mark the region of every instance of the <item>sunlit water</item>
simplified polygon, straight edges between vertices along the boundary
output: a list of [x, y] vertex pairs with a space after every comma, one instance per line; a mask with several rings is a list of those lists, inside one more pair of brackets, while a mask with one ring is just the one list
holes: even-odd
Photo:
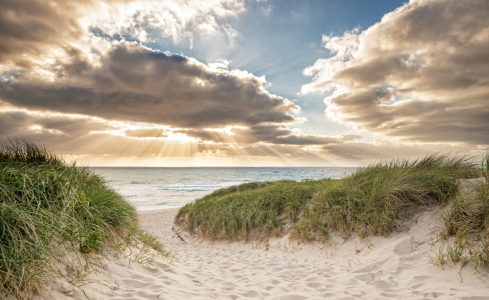
[[336, 179], [344, 177], [352, 173], [356, 168], [143, 168], [131, 167], [125, 168], [103, 167], [91, 168], [105, 178], [108, 183], [139, 210], [153, 209], [182, 206], [206, 195], [217, 189], [254, 181], [274, 181], [284, 179], [300, 181], [310, 179], [332, 178]]

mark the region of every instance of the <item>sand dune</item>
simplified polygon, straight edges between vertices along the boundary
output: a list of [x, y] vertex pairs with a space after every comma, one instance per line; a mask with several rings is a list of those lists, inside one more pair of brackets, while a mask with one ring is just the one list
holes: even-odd
[[158, 261], [158, 269], [154, 270], [135, 263], [129, 265], [128, 258], [105, 258], [104, 265], [91, 275], [95, 282], [74, 289], [69, 297], [66, 293], [52, 292], [60, 299], [87, 299], [83, 292], [91, 299], [323, 299], [489, 299], [489, 285], [481, 279], [487, 279], [468, 266], [459, 273], [460, 265], [448, 266], [444, 269], [428, 264], [428, 257], [437, 253], [441, 243], [432, 241], [437, 229], [436, 211], [427, 211], [419, 215], [409, 231], [393, 235], [387, 238], [374, 237], [361, 240], [353, 236], [345, 242], [340, 238], [335, 238], [330, 245], [305, 245], [283, 239], [272, 240], [268, 243], [229, 243], [211, 244], [190, 238], [172, 225], [177, 209], [140, 212], [142, 227], [155, 234], [178, 259], [170, 264], [165, 260]]

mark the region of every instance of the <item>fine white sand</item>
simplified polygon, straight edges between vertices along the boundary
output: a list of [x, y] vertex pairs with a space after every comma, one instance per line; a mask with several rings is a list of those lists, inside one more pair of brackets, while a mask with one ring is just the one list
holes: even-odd
[[229, 243], [212, 244], [193, 239], [173, 226], [173, 219], [178, 209], [139, 212], [143, 228], [157, 236], [167, 249], [172, 251], [176, 259], [173, 263], [163, 260], [158, 261], [156, 270], [132, 263], [125, 257], [103, 259], [100, 267], [87, 277], [96, 280], [68, 292], [58, 285], [50, 294], [57, 299], [87, 299], [83, 292], [91, 299], [245, 299], [249, 298], [264, 299], [389, 299], [489, 299], [489, 285], [486, 277], [479, 273], [474, 273], [473, 267], [466, 267], [459, 273], [460, 263], [442, 268], [429, 264], [428, 259], [436, 254], [443, 243], [434, 241], [440, 221], [435, 218], [439, 211], [427, 211], [417, 216], [409, 231], [395, 234], [389, 237], [372, 237], [361, 240], [354, 235], [345, 242], [340, 238], [334, 238], [330, 245], [307, 245], [290, 242], [285, 238], [272, 240], [268, 244], [248, 243]]

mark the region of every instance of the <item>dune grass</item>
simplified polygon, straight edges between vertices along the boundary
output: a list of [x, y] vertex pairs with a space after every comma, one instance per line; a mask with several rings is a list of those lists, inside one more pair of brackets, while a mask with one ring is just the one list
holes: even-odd
[[198, 228], [200, 236], [212, 239], [228, 239], [249, 238], [256, 233], [260, 235], [280, 234], [288, 220], [297, 220], [299, 214], [306, 203], [323, 183], [322, 181], [315, 181], [299, 182], [285, 180], [273, 182], [249, 183], [217, 191], [181, 208], [176, 217], [176, 224], [181, 225], [192, 233]]
[[[452, 238], [452, 242], [444, 249], [440, 249], [450, 261], [455, 263], [462, 259], [464, 260], [463, 267], [470, 261], [476, 269], [481, 269], [489, 266], [489, 154], [487, 154], [482, 161], [482, 180], [469, 184], [466, 192], [456, 197], [446, 213], [441, 216], [444, 223], [441, 234], [442, 238], [448, 239]], [[443, 263], [436, 261], [435, 265], [443, 265]], [[457, 255], [451, 255], [455, 248]]]
[[136, 211], [131, 205], [109, 187], [102, 178], [85, 167], [78, 167], [74, 164], [69, 165], [64, 162], [61, 157], [41, 147], [24, 140], [17, 140], [8, 145], [4, 145], [0, 152], [0, 294], [21, 297], [32, 294], [52, 270], [50, 265], [57, 252], [67, 247], [85, 254], [102, 251], [104, 249], [116, 249], [123, 239], [127, 245], [130, 241], [145, 243], [163, 254], [162, 246], [150, 236], [139, 229]]
[[433, 154], [417, 160], [411, 161], [400, 159], [372, 164], [358, 170], [350, 176], [339, 180], [328, 179], [302, 182], [286, 181], [251, 183], [217, 191], [181, 208], [176, 217], [175, 223], [191, 233], [197, 233], [204, 238], [214, 240], [226, 239], [230, 240], [264, 238], [281, 235], [288, 232], [292, 238], [309, 241], [326, 241], [332, 229], [347, 239], [353, 232], [362, 237], [371, 234], [388, 235], [394, 231], [403, 229], [403, 221], [426, 206], [446, 203], [456, 195], [458, 190], [457, 179], [480, 177], [480, 170], [471, 157], [446, 154]]

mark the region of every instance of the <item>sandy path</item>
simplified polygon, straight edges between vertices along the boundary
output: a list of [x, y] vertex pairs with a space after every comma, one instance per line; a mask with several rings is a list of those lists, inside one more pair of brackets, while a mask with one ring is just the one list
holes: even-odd
[[128, 256], [102, 257], [89, 277], [87, 284], [72, 286], [65, 282], [66, 287], [56, 285], [44, 299], [191, 299], [413, 299], [489, 299], [489, 284], [481, 280], [481, 274], [474, 274], [472, 267], [467, 267], [459, 274], [460, 263], [455, 266], [447, 266], [443, 269], [428, 264], [428, 256], [437, 254], [440, 245], [431, 240], [437, 231], [436, 212], [428, 211], [418, 216], [417, 221], [408, 232], [399, 233], [387, 238], [377, 237], [361, 240], [353, 236], [345, 242], [337, 238], [330, 246], [289, 243], [284, 239], [270, 241], [270, 245], [246, 244], [214, 244], [202, 243], [178, 232], [173, 226], [173, 219], [178, 209], [140, 212], [140, 220], [144, 229], [156, 235], [177, 258], [173, 263], [163, 260], [157, 261], [158, 269], [151, 269], [136, 263]]
[[[443, 270], [427, 263], [428, 255], [436, 253], [438, 249], [430, 240], [436, 230], [436, 221], [432, 216], [432, 212], [426, 212], [419, 217], [417, 223], [406, 233], [397, 234], [388, 238], [375, 237], [369, 240], [361, 240], [352, 237], [343, 245], [341, 240], [335, 242], [341, 246], [320, 247], [320, 245], [306, 246], [288, 243], [284, 244], [284, 239], [271, 241], [268, 252], [263, 245], [251, 244], [225, 244], [211, 245], [193, 240], [184, 234], [179, 234], [171, 224], [177, 209], [163, 210], [140, 213], [143, 228], [155, 234], [178, 259], [172, 266], [173, 272], [157, 272], [150, 277], [139, 274], [132, 274], [140, 277], [137, 282], [133, 279], [125, 292], [123, 285], [116, 294], [123, 298], [134, 290], [135, 285], [151, 294], [157, 294], [164, 299], [245, 299], [249, 298], [268, 299], [382, 299], [390, 298], [399, 299], [489, 299], [489, 285], [472, 275], [473, 271], [470, 267], [462, 270], [463, 284], [459, 281], [458, 267], [447, 267]], [[151, 297], [139, 297], [144, 300]]]

